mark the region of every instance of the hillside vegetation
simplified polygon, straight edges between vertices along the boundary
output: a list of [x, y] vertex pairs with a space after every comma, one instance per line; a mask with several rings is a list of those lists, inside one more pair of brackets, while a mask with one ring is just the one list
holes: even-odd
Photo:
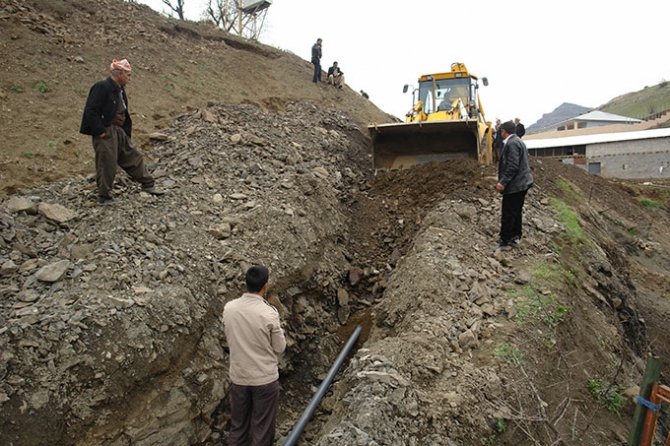
[[611, 100], [597, 109], [611, 113], [639, 119], [644, 119], [654, 115], [660, 113], [670, 110], [670, 88], [667, 81], [663, 81], [656, 85], [646, 87], [642, 90], [635, 92], [626, 93]]

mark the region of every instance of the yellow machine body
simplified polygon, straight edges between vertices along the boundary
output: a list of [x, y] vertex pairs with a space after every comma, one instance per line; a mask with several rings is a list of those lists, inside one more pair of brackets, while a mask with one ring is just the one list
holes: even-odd
[[[373, 141], [373, 164], [376, 169], [403, 169], [418, 164], [455, 158], [473, 158], [484, 164], [490, 163], [492, 155], [492, 137], [491, 123], [486, 121], [478, 92], [479, 88], [478, 78], [468, 71], [463, 63], [453, 63], [450, 72], [426, 75], [422, 75], [418, 80], [419, 86], [413, 90], [413, 107], [406, 115], [404, 123], [378, 124], [367, 126]], [[488, 86], [488, 81], [484, 77], [483, 84]]]

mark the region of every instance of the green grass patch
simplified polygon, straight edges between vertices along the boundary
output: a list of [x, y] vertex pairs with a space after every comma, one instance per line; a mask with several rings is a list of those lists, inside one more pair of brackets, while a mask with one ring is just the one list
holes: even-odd
[[559, 178], [556, 182], [557, 187], [560, 189], [565, 197], [575, 200], [581, 200], [584, 196], [577, 190], [576, 190], [572, 184], [561, 178]]
[[13, 91], [17, 93], [22, 93], [25, 91], [22, 88], [16, 85], [13, 85], [9, 88]]
[[33, 91], [42, 93], [46, 93], [50, 91], [50, 90], [47, 84], [43, 82], [39, 82], [33, 89]]
[[563, 234], [566, 239], [565, 241], [572, 245], [590, 245], [591, 243], [580, 225], [578, 216], [574, 209], [565, 202], [555, 198], [551, 200], [551, 207], [555, 212], [560, 223], [562, 223], [565, 229], [565, 234]]
[[592, 396], [597, 402], [608, 410], [611, 414], [617, 414], [624, 404], [624, 399], [623, 394], [624, 390], [623, 386], [616, 384], [611, 384], [607, 380], [599, 378], [589, 380], [588, 384], [588, 388]]
[[528, 285], [522, 289], [522, 294], [515, 296], [516, 304], [516, 311], [515, 320], [518, 325], [523, 325], [527, 324], [534, 325], [541, 323], [553, 330], [562, 322], [565, 316], [571, 311], [571, 307], [561, 304], [554, 295], [550, 293], [546, 294], [535, 290], [532, 286]]
[[643, 207], [652, 208], [664, 208], [665, 206], [663, 202], [664, 201], [658, 200], [641, 199], [639, 202]]
[[506, 344], [504, 344], [494, 350], [494, 354], [498, 357], [514, 365], [524, 365], [524, 360], [519, 350]]
[[31, 151], [27, 151], [23, 153], [25, 154], [24, 155], [28, 158], [32, 158], [36, 155]]

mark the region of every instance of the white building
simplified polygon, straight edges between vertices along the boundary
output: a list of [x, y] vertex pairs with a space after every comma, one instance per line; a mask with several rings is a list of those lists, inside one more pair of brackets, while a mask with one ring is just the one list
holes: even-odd
[[637, 179], [670, 178], [670, 128], [614, 133], [607, 133], [571, 136], [561, 138], [551, 137], [543, 139], [524, 139], [530, 156], [559, 158], [564, 162], [573, 164], [586, 170], [590, 173], [601, 175], [608, 178]]
[[597, 110], [594, 110], [578, 116], [556, 123], [533, 132], [535, 134], [558, 132], [573, 130], [590, 128], [621, 124], [626, 125], [632, 125], [642, 122], [642, 120], [618, 115]]

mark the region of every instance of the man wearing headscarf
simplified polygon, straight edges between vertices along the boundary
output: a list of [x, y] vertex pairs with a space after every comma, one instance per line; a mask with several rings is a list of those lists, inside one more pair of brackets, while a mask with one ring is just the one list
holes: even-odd
[[124, 88], [131, 79], [131, 67], [127, 59], [119, 60], [114, 59], [110, 66], [110, 75], [107, 79], [97, 82], [91, 87], [84, 110], [80, 129], [80, 133], [92, 136], [92, 142], [95, 153], [96, 177], [96, 182], [99, 198], [99, 203], [105, 205], [115, 203], [111, 193], [118, 163], [135, 181], [140, 183], [143, 191], [153, 195], [160, 195], [164, 193], [155, 188], [155, 180], [147, 169], [142, 155], [131, 140], [132, 123], [128, 109], [128, 101]]

